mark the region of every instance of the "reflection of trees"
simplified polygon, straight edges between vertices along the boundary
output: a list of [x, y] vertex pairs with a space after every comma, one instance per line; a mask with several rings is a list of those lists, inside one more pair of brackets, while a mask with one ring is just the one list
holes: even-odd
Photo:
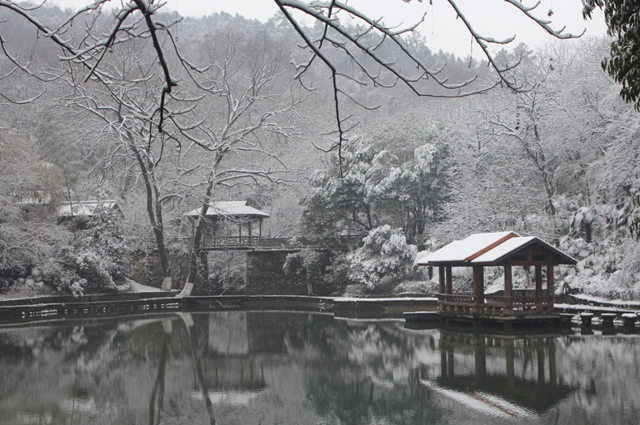
[[[38, 417], [42, 419], [39, 423], [66, 424], [72, 422], [77, 424], [88, 423], [93, 424], [127, 422], [133, 417], [146, 417], [150, 399], [159, 401], [159, 412], [163, 409], [164, 377], [169, 352], [180, 352], [179, 346], [168, 338], [158, 320], [121, 321], [116, 318], [96, 321], [71, 322], [83, 325], [62, 324], [0, 331], [0, 418], [5, 418], [11, 423], [31, 423], [29, 418]], [[149, 394], [155, 387], [156, 391], [152, 399]]]
[[[190, 344], [192, 362], [195, 373], [202, 396], [205, 408], [211, 425], [215, 425], [216, 421], [213, 409], [213, 405], [209, 395], [209, 392], [205, 375], [202, 367], [200, 355], [199, 333], [197, 327], [195, 326], [191, 315], [187, 314], [183, 316], [183, 322], [185, 323]], [[208, 336], [208, 332], [203, 332], [204, 334]], [[206, 343], [204, 347], [208, 347]]]
[[162, 341], [162, 347], [158, 364], [158, 369], [157, 376], [152, 389], [149, 407], [149, 425], [159, 424], [162, 418], [164, 407], [165, 374], [168, 352], [168, 346], [170, 335], [172, 331], [172, 321], [165, 319], [163, 322], [164, 337]]
[[430, 394], [425, 388], [420, 386], [414, 368], [413, 348], [430, 342], [429, 338], [416, 339], [406, 332], [400, 331], [394, 323], [377, 324], [339, 321], [332, 321], [331, 326], [313, 326], [310, 330], [311, 336], [307, 342], [316, 346], [316, 350], [306, 349], [315, 354], [306, 365], [306, 375], [305, 384], [309, 398], [320, 416], [334, 415], [340, 423], [363, 424], [386, 422], [407, 424], [428, 423], [438, 420], [440, 411], [429, 403]]
[[478, 415], [431, 386], [425, 385], [426, 380], [441, 388], [462, 393], [482, 392], [527, 408], [536, 414], [539, 423], [594, 424], [631, 422], [640, 415], [640, 403], [634, 395], [640, 392], [640, 383], [634, 373], [640, 366], [640, 348], [635, 337], [561, 336], [510, 340], [489, 335], [404, 330], [398, 322], [339, 321], [330, 316], [304, 313], [222, 312], [179, 317], [171, 315], [160, 319], [84, 321], [75, 326], [64, 325], [0, 330], [0, 423], [96, 424], [143, 423], [166, 425], [188, 423], [261, 424], [325, 423], [330, 424], [413, 423], [494, 423], [490, 417]]

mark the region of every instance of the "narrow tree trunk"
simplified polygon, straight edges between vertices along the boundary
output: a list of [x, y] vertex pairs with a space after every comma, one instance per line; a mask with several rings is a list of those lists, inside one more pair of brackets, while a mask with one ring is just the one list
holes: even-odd
[[146, 204], [146, 209], [149, 220], [152, 227], [160, 259], [163, 277], [162, 290], [170, 290], [172, 285], [171, 273], [167, 251], [165, 245], [161, 206], [158, 197], [158, 192], [153, 175], [153, 165], [144, 159], [138, 149], [133, 143], [132, 139], [130, 139], [130, 147], [135, 156], [140, 168], [145, 186]]
[[193, 237], [190, 256], [190, 263], [187, 281], [196, 285], [201, 288], [203, 284], [208, 278], [208, 267], [206, 267], [206, 262], [202, 261], [202, 240], [205, 234], [206, 216], [211, 202], [213, 198], [213, 189], [215, 182], [215, 172], [211, 170], [208, 177], [208, 182], [200, 213], [197, 220]]

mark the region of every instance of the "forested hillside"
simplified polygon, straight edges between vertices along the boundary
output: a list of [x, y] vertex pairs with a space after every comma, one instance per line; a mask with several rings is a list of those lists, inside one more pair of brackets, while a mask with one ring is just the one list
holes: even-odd
[[[640, 298], [640, 249], [633, 226], [640, 214], [640, 114], [619, 98], [619, 87], [599, 66], [609, 47], [608, 40], [585, 39], [555, 43], [534, 51], [524, 45], [496, 56], [505, 63], [520, 58], [520, 65], [509, 72], [527, 89], [520, 92], [498, 87], [486, 93], [455, 99], [414, 97], [406, 87], [376, 88], [354, 84], [350, 92], [362, 104], [379, 106], [372, 110], [346, 103], [343, 114], [352, 116], [340, 163], [335, 151], [325, 152], [335, 144], [335, 119], [328, 82], [320, 64], [308, 70], [303, 85], [294, 79], [301, 53], [296, 32], [275, 18], [265, 24], [222, 13], [177, 23], [174, 41], [193, 68], [170, 56], [181, 91], [167, 100], [174, 107], [160, 135], [149, 124], [161, 85], [158, 75], [144, 71], [155, 59], [142, 42], [120, 45], [106, 59], [113, 81], [109, 89], [89, 81], [69, 63], [60, 63], [55, 49], [36, 37], [32, 27], [11, 16], [11, 39], [6, 40], [10, 55], [40, 71], [29, 75], [0, 55], [0, 197], [0, 291], [28, 285], [33, 290], [84, 292], [125, 285], [126, 256], [152, 251], [162, 223], [168, 256], [189, 251], [193, 227], [184, 220], [184, 213], [217, 200], [246, 200], [272, 215], [263, 232], [271, 236], [324, 238], [341, 234], [368, 235], [364, 248], [321, 267], [336, 280], [373, 291], [389, 275], [397, 286], [411, 274], [412, 254], [418, 249], [431, 249], [478, 231], [513, 230], [524, 235], [538, 235], [566, 250], [580, 261], [575, 270], [565, 270], [563, 290], [623, 298]], [[56, 224], [55, 206], [78, 199], [116, 199], [125, 219], [104, 218], [80, 231]], [[430, 51], [427, 41], [415, 35], [407, 40], [409, 48], [432, 63], [441, 64], [451, 80], [486, 77], [487, 64]], [[303, 280], [313, 274], [315, 265], [309, 253], [302, 253], [295, 268], [289, 260], [289, 274]], [[42, 9], [41, 14], [63, 14], [57, 9]]]

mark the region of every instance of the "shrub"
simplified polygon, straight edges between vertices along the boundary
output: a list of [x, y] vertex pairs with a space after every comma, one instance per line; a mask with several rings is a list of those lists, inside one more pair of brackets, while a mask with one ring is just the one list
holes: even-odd
[[338, 289], [343, 287], [348, 283], [346, 277], [348, 269], [348, 263], [345, 256], [334, 252], [307, 250], [304, 250], [288, 255], [283, 266], [284, 276], [292, 282], [307, 286], [307, 293], [310, 295], [315, 293], [325, 295], [334, 292]]
[[120, 219], [113, 210], [97, 210], [94, 216], [88, 218], [82, 230], [76, 231], [73, 241], [59, 250], [56, 257], [57, 264], [48, 264], [45, 268], [44, 278], [59, 291], [68, 292], [79, 295], [89, 291], [103, 291], [115, 290], [126, 281], [126, 275], [131, 254], [128, 241], [120, 224]]
[[355, 251], [350, 258], [349, 279], [354, 282], [364, 284], [370, 289], [376, 288], [384, 277], [397, 277], [407, 275], [413, 271], [413, 263], [417, 250], [416, 246], [407, 243], [401, 229], [394, 229], [387, 225], [383, 225], [370, 231], [363, 241], [363, 245]]

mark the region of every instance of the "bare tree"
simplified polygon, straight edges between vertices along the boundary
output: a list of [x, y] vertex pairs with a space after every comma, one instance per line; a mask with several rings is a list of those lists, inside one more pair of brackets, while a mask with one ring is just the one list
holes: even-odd
[[[154, 89], [163, 84], [163, 76], [153, 71], [153, 60], [145, 56], [145, 50], [129, 46], [118, 46], [104, 66], [108, 68], [111, 80], [108, 86], [99, 82], [84, 84], [78, 79], [79, 75], [72, 66], [66, 80], [73, 89], [73, 93], [68, 100], [71, 105], [85, 111], [92, 117], [102, 123], [97, 131], [110, 141], [111, 148], [107, 151], [99, 166], [108, 170], [121, 161], [137, 170], [144, 186], [146, 211], [152, 230], [161, 265], [163, 277], [163, 289], [170, 289], [172, 284], [171, 272], [165, 234], [164, 208], [167, 202], [180, 195], [170, 187], [166, 188], [162, 164], [176, 158], [175, 150], [181, 148], [180, 139], [183, 129], [176, 125], [176, 118], [191, 111], [197, 98], [185, 98], [173, 93], [169, 100], [162, 100], [163, 92]], [[162, 120], [167, 120], [161, 131], [158, 126], [157, 107], [161, 102], [165, 111]]]
[[[310, 53], [309, 60], [296, 65], [298, 72], [295, 78], [304, 85], [303, 77], [316, 59], [329, 69], [332, 84], [338, 140], [330, 149], [340, 152], [347, 132], [350, 128], [349, 116], [342, 116], [342, 104], [346, 99], [361, 104], [347, 90], [348, 84], [390, 87], [402, 83], [418, 96], [439, 97], [461, 97], [484, 92], [498, 85], [504, 85], [514, 90], [522, 90], [521, 86], [509, 76], [509, 71], [518, 65], [518, 61], [503, 65], [497, 64], [490, 49], [491, 45], [504, 45], [512, 42], [516, 36], [500, 39], [479, 32], [455, 0], [445, 1], [463, 23], [471, 38], [480, 49], [497, 75], [492, 81], [478, 82], [473, 78], [462, 81], [450, 81], [443, 67], [427, 63], [408, 48], [403, 37], [413, 31], [425, 17], [404, 28], [397, 28], [386, 25], [381, 17], [373, 17], [345, 3], [335, 0], [319, 2], [306, 0], [274, 0], [285, 19], [302, 38], [303, 45]], [[0, 0], [0, 7], [24, 18], [42, 34], [62, 48], [64, 61], [82, 64], [85, 70], [84, 80], [96, 79], [108, 85], [111, 80], [109, 72], [103, 68], [103, 61], [113, 46], [141, 38], [150, 41], [164, 80], [157, 108], [156, 126], [160, 132], [165, 120], [165, 103], [178, 83], [167, 59], [168, 51], [175, 53], [184, 66], [196, 70], [180, 53], [170, 30], [179, 21], [159, 16], [158, 12], [165, 3], [152, 0], [134, 0], [114, 8], [107, 23], [101, 21], [108, 0], [99, 0], [79, 9], [62, 21], [55, 23], [44, 23], [38, 17], [40, 6], [25, 6], [14, 0]], [[540, 18], [539, 1], [528, 5], [518, 0], [506, 0], [503, 7], [513, 9], [535, 23], [544, 31], [555, 37], [565, 39], [577, 36], [553, 28], [547, 14]], [[71, 26], [78, 21], [84, 21], [86, 28], [82, 37], [71, 37]], [[301, 24], [304, 17], [320, 24], [323, 32], [315, 34], [312, 28]], [[359, 72], [355, 76], [337, 65], [344, 60]], [[384, 53], [386, 48], [406, 59], [400, 62], [393, 61]], [[343, 16], [352, 18], [353, 24], [346, 24]], [[376, 105], [361, 105], [370, 108]]]
[[[217, 133], [204, 131], [202, 123], [182, 121], [177, 117], [190, 113], [204, 95], [217, 95], [225, 100], [225, 94], [213, 86], [207, 86], [197, 77], [207, 70], [198, 68], [185, 57], [172, 32], [179, 19], [158, 13], [165, 3], [154, 0], [134, 0], [114, 6], [108, 0], [97, 0], [54, 22], [46, 22], [44, 3], [32, 6], [13, 0], [0, 0], [0, 11], [12, 19], [24, 19], [37, 30], [38, 35], [46, 38], [60, 48], [60, 57], [77, 92], [76, 103], [104, 122], [107, 129], [123, 143], [109, 157], [108, 162], [127, 150], [135, 159], [145, 185], [147, 212], [160, 254], [165, 282], [170, 285], [170, 272], [164, 239], [163, 205], [172, 194], [162, 194], [159, 189], [158, 168], [170, 145], [181, 151], [185, 139], [216, 156], [207, 179], [207, 186], [212, 188], [201, 199], [206, 206], [215, 185], [245, 179], [267, 178], [267, 173], [244, 167], [220, 170], [217, 165], [233, 150], [259, 152], [262, 148], [252, 129], [239, 127], [236, 119], [245, 113], [232, 103], [224, 127]], [[274, 0], [285, 19], [301, 37], [303, 48], [309, 51], [309, 59], [297, 65], [296, 79], [306, 88], [304, 77], [316, 59], [329, 69], [338, 138], [326, 151], [337, 150], [342, 174], [342, 148], [347, 132], [355, 125], [344, 111], [344, 102], [348, 101], [369, 109], [377, 107], [360, 101], [351, 94], [351, 86], [393, 87], [401, 83], [418, 96], [437, 97], [460, 97], [484, 92], [500, 84], [516, 91], [524, 89], [508, 75], [519, 61], [501, 66], [494, 59], [489, 46], [509, 44], [513, 37], [501, 40], [479, 33], [455, 0], [446, 1], [485, 56], [496, 76], [491, 81], [481, 81], [475, 77], [459, 81], [450, 81], [443, 66], [428, 63], [407, 47], [404, 37], [416, 28], [422, 20], [400, 29], [387, 26], [382, 19], [373, 17], [341, 1]], [[527, 6], [517, 0], [506, 0], [504, 7], [514, 9], [555, 37], [570, 38], [575, 36], [552, 28], [548, 20], [536, 15], [538, 3]], [[121, 55], [122, 48], [132, 45], [149, 56], [150, 61], [133, 61], [124, 70], [114, 65], [113, 55]], [[0, 21], [0, 44], [5, 57], [18, 69], [35, 75], [29, 65], [5, 45]], [[258, 121], [258, 129], [278, 133], [269, 124], [271, 116], [266, 115]], [[321, 25], [320, 34], [301, 24], [303, 17]], [[255, 80], [244, 102], [249, 112], [254, 104], [250, 100], [257, 86]], [[343, 17], [351, 17], [356, 25], [347, 25]], [[357, 72], [351, 72], [340, 65], [345, 63]], [[191, 91], [186, 87], [192, 84], [197, 88]], [[399, 55], [401, 61], [390, 60]], [[226, 102], [232, 98], [228, 91]]]
[[[191, 258], [188, 282], [198, 282], [207, 278], [203, 272], [202, 249], [207, 213], [216, 196], [217, 188], [239, 185], [258, 185], [261, 181], [275, 183], [282, 180], [287, 167], [279, 158], [275, 149], [279, 143], [287, 140], [292, 134], [297, 113], [295, 107], [303, 100], [276, 87], [276, 82], [282, 74], [282, 51], [264, 40], [252, 39], [243, 47], [238, 42], [239, 36], [217, 34], [212, 37], [217, 40], [207, 53], [206, 61], [211, 63], [210, 69], [194, 80], [209, 99], [203, 100], [202, 105], [210, 105], [198, 119], [189, 118], [193, 123], [181, 123], [179, 118], [175, 118], [176, 127], [183, 129], [182, 135], [187, 146], [181, 158], [188, 173], [203, 177], [196, 180], [195, 185], [204, 184], [195, 196], [200, 205], [198, 218], [195, 224], [190, 252]], [[199, 162], [196, 157], [207, 159]]]
[[[376, 105], [363, 105], [346, 90], [349, 83], [361, 86], [393, 87], [398, 84], [406, 85], [416, 96], [433, 97], [462, 97], [485, 92], [500, 84], [518, 92], [527, 89], [510, 76], [510, 71], [520, 63], [518, 59], [510, 63], [498, 64], [489, 48], [493, 45], [505, 45], [514, 41], [515, 35], [505, 39], [497, 39], [477, 31], [456, 0], [445, 1], [463, 23], [471, 38], [480, 49], [495, 73], [495, 78], [488, 81], [478, 81], [476, 77], [460, 81], [450, 81], [443, 65], [430, 64], [409, 49], [403, 37], [413, 31], [425, 19], [426, 11], [421, 20], [404, 28], [397, 28], [386, 25], [382, 17], [373, 17], [345, 3], [335, 0], [316, 2], [297, 0], [274, 0], [284, 16], [302, 38], [304, 48], [308, 50], [310, 55], [307, 61], [296, 65], [298, 72], [295, 78], [304, 85], [304, 76], [316, 59], [324, 64], [329, 70], [332, 83], [338, 139], [328, 150], [337, 150], [340, 158], [343, 144], [346, 140], [346, 134], [353, 126], [349, 121], [352, 117], [342, 115], [342, 104], [346, 99], [368, 108], [376, 108]], [[506, 0], [504, 7], [514, 9], [535, 23], [552, 36], [564, 39], [578, 36], [564, 32], [564, 28], [557, 30], [552, 27], [550, 21], [537, 15], [539, 2], [528, 6], [517, 0]], [[300, 15], [322, 24], [322, 34], [314, 34], [312, 29], [302, 25]], [[359, 71], [356, 76], [339, 66], [340, 59]], [[394, 57], [402, 57], [403, 61], [392, 60], [389, 52], [393, 52]], [[352, 24], [345, 24], [343, 17], [349, 17]], [[342, 161], [339, 169], [343, 174]]]

